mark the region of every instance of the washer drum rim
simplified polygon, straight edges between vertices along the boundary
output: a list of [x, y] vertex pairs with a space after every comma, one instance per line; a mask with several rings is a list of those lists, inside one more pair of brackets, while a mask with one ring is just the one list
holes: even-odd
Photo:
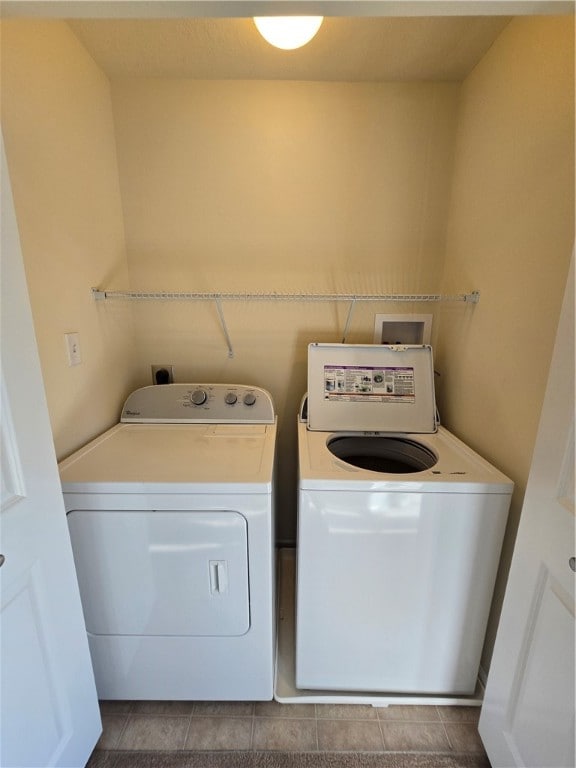
[[402, 437], [394, 437], [378, 435], [371, 436], [365, 435], [336, 436], [327, 442], [327, 448], [335, 456], [346, 463], [365, 470], [387, 474], [403, 474], [424, 471], [435, 466], [438, 460], [436, 454], [428, 447], [416, 441]]

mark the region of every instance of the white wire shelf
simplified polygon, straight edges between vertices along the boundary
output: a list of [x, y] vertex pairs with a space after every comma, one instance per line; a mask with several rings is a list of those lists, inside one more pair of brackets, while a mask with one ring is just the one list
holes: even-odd
[[479, 291], [452, 295], [438, 294], [356, 294], [334, 293], [330, 294], [312, 293], [282, 293], [278, 292], [266, 293], [201, 292], [154, 291], [107, 290], [96, 288], [92, 288], [94, 299], [98, 301], [109, 300], [212, 301], [251, 301], [342, 302], [362, 301], [375, 302], [402, 302], [406, 303], [427, 302], [464, 302], [474, 304], [478, 303], [480, 295]]
[[282, 301], [305, 302], [346, 302], [350, 303], [342, 341], [345, 343], [355, 307], [358, 302], [402, 302], [406, 303], [429, 302], [465, 302], [471, 304], [479, 303], [480, 291], [453, 295], [433, 294], [346, 294], [292, 293], [251, 293], [152, 291], [105, 290], [92, 287], [93, 298], [97, 301], [115, 300], [174, 301], [214, 301], [228, 349], [228, 357], [233, 359], [234, 353], [232, 343], [222, 308], [222, 301]]

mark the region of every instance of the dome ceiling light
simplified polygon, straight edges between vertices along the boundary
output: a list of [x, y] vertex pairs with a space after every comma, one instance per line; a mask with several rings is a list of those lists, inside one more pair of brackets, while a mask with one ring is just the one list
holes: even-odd
[[265, 40], [275, 47], [287, 50], [291, 50], [301, 47], [310, 41], [318, 31], [323, 20], [323, 16], [278, 16], [274, 17], [253, 17], [256, 27]]

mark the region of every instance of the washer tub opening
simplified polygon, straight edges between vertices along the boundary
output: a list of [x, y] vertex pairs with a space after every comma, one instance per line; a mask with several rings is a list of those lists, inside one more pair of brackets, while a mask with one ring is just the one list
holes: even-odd
[[397, 437], [356, 435], [337, 437], [329, 440], [327, 446], [331, 453], [345, 462], [360, 468], [376, 472], [395, 474], [410, 473], [421, 471], [432, 468], [439, 460], [431, 449], [415, 441], [405, 438]]

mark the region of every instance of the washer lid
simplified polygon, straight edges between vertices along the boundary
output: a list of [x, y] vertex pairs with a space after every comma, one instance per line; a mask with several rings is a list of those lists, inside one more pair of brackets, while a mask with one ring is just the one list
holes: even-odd
[[434, 433], [437, 429], [432, 348], [427, 345], [354, 345], [313, 343], [308, 346], [308, 429], [318, 431], [340, 431], [344, 430], [390, 432]]

